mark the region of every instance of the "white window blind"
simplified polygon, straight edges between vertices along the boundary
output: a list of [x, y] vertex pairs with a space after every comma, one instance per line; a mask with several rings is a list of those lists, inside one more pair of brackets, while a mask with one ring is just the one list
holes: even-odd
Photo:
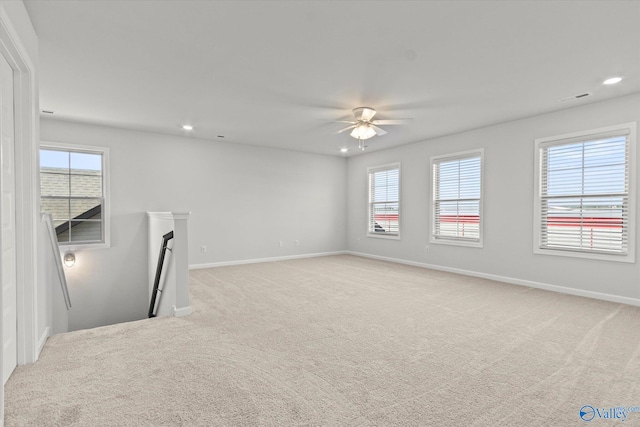
[[400, 202], [400, 165], [397, 163], [389, 165], [371, 168], [368, 169], [369, 181], [368, 231], [370, 235], [385, 236], [399, 236], [400, 228], [400, 214], [399, 210]]
[[616, 131], [603, 134], [553, 141], [539, 144], [540, 172], [540, 225], [540, 249], [546, 249], [606, 254], [627, 255], [629, 250], [629, 179], [630, 173], [629, 140], [629, 129], [621, 129]]
[[432, 158], [433, 184], [433, 216], [432, 241], [465, 244], [481, 245], [481, 227], [482, 151], [477, 151], [442, 157]]

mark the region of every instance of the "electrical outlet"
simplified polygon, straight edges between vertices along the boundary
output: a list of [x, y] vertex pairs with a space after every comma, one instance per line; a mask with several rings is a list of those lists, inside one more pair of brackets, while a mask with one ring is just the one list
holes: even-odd
[[207, 247], [206, 245], [202, 245], [200, 249], [201, 254], [202, 253], [206, 253], [207, 251]]
[[426, 245], [425, 248], [425, 254], [430, 252], [430, 246]]
[[284, 245], [284, 243], [281, 239], [279, 242], [279, 247], [283, 247]]
[[300, 244], [299, 240], [294, 240], [294, 246], [299, 246]]

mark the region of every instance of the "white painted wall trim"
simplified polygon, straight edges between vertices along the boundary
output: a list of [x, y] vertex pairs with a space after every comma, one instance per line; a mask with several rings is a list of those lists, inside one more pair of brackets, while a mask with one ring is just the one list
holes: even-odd
[[50, 327], [47, 327], [42, 334], [38, 341], [37, 350], [38, 354], [40, 354], [47, 340], [51, 333]]
[[191, 306], [177, 308], [176, 306], [173, 306], [173, 315], [176, 317], [181, 317], [190, 315], [192, 313], [192, 309]]
[[343, 255], [349, 253], [346, 251], [335, 251], [333, 252], [329, 252], [294, 255], [288, 256], [241, 260], [210, 263], [189, 265], [189, 270], [201, 269], [228, 266], [259, 263], [279, 261], [326, 256], [337, 255]]
[[15, 27], [3, 6], [0, 10], [0, 48], [14, 70], [14, 82], [15, 96], [14, 100], [15, 142], [16, 196], [17, 282], [18, 338], [18, 365], [36, 362], [39, 354], [37, 347], [37, 292], [37, 228], [40, 220], [39, 209], [38, 162], [37, 149], [39, 136], [38, 99], [38, 87], [34, 62]]
[[493, 280], [506, 283], [566, 294], [630, 305], [635, 306], [640, 306], [640, 299], [596, 292], [559, 286], [538, 282], [479, 272], [424, 263], [394, 258], [375, 255], [353, 251], [346, 251], [345, 253], [356, 256], [414, 266], [430, 269], [449, 272], [469, 276]]
[[[29, 45], [29, 38], [33, 36], [37, 44], [37, 38], [22, 2], [0, 2], [0, 49], [14, 71], [14, 112], [16, 191], [16, 230], [17, 326], [17, 364], [31, 363], [38, 359], [39, 353], [36, 340], [38, 317], [47, 314], [37, 312], [37, 236], [39, 217], [38, 158], [36, 154], [39, 137], [39, 107], [38, 80], [36, 75], [37, 53], [37, 46]], [[0, 390], [0, 426], [4, 426], [4, 386]]]

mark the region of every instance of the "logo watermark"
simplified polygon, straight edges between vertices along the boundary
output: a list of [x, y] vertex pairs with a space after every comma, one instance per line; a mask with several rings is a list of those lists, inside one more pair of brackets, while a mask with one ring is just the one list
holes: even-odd
[[640, 406], [618, 406], [606, 408], [601, 408], [590, 405], [583, 405], [579, 411], [579, 415], [582, 420], [589, 423], [595, 419], [626, 421], [629, 414], [636, 412], [640, 412]]

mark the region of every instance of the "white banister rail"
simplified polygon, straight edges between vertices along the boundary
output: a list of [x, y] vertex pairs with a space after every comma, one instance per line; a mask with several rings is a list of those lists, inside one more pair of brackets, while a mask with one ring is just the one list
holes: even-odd
[[46, 224], [49, 238], [59, 279], [67, 310], [71, 309], [71, 305], [66, 278], [59, 250], [58, 243], [51, 215], [50, 213], [42, 213], [42, 219]]

